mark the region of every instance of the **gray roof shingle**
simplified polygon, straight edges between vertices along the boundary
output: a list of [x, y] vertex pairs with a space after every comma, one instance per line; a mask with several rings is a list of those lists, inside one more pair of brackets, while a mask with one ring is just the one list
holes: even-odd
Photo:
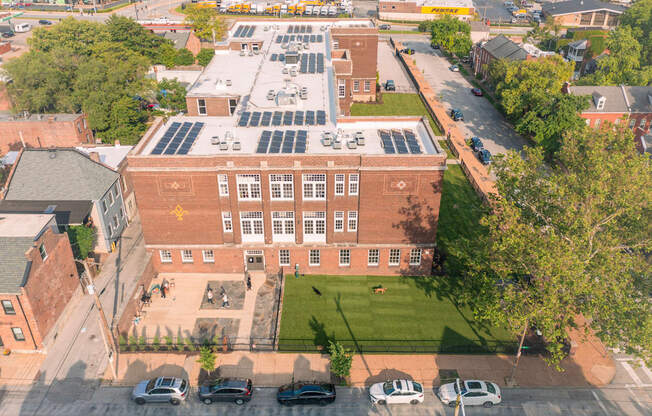
[[0, 213], [42, 213], [52, 206], [56, 219], [57, 225], [75, 225], [82, 224], [86, 218], [90, 215], [92, 208], [92, 201], [56, 201], [52, 200], [44, 201], [20, 200], [0, 200]]
[[542, 10], [545, 14], [554, 16], [561, 15], [578, 13], [602, 10], [606, 10], [612, 12], [620, 14], [624, 12], [625, 7], [618, 5], [603, 2], [596, 0], [571, 0], [569, 1], [551, 3], [544, 3], [542, 6]]
[[164, 38], [173, 42], [173, 46], [178, 50], [185, 48], [187, 44], [188, 40], [190, 36], [190, 32], [165, 32], [163, 36]]
[[624, 87], [630, 107], [632, 113], [652, 113], [652, 87], [636, 86], [628, 86]]
[[[587, 95], [591, 96], [590, 103], [590, 107], [584, 112], [593, 113], [627, 113], [628, 109], [627, 104], [620, 86], [573, 86], [569, 88], [571, 94], [579, 96], [583, 95]], [[599, 95], [606, 98], [605, 104], [603, 110], [597, 110], [594, 98], [595, 95]]]
[[11, 179], [5, 199], [10, 200], [22, 200], [45, 201], [55, 200], [94, 201], [100, 199], [119, 177], [118, 173], [100, 164], [93, 161], [86, 155], [74, 149], [26, 149], [20, 158]]
[[29, 237], [0, 237], [0, 293], [5, 294], [21, 294], [21, 287], [24, 285], [30, 269], [31, 263], [27, 258], [25, 254], [33, 244], [34, 239]]
[[502, 35], [500, 35], [486, 42], [482, 47], [484, 49], [496, 59], [506, 59], [515, 61], [520, 60], [525, 60], [528, 54], [523, 48], [509, 39]]

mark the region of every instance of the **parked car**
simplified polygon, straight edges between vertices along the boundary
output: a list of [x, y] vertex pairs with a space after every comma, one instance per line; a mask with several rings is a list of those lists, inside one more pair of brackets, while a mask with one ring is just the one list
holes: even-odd
[[477, 152], [483, 149], [483, 144], [481, 140], [477, 137], [475, 136], [471, 138], [471, 147], [473, 151]]
[[251, 379], [245, 379], [225, 378], [216, 380], [205, 386], [199, 387], [199, 400], [206, 404], [210, 404], [213, 402], [233, 402], [236, 404], [241, 405], [251, 400], [253, 393]]
[[491, 154], [488, 150], [484, 149], [481, 149], [478, 153], [478, 157], [482, 164], [487, 165], [491, 163]]
[[394, 81], [392, 80], [387, 80], [386, 84], [385, 85], [385, 90], [388, 91], [396, 91], [396, 87]]
[[280, 404], [290, 406], [297, 404], [318, 404], [324, 406], [334, 402], [336, 398], [336, 393], [334, 384], [328, 383], [304, 382], [294, 382], [280, 387], [277, 394], [277, 400]]
[[504, 4], [505, 7], [511, 7], [515, 6], [514, 2], [512, 1], [505, 1]]
[[453, 65], [449, 67], [449, 70], [453, 72], [459, 72], [459, 68], [458, 65]]
[[458, 109], [451, 109], [450, 113], [450, 117], [455, 121], [464, 121], [464, 117], [462, 111]]
[[52, 25], [52, 22], [48, 20], [43, 19], [38, 21], [38, 23], [41, 25]]
[[369, 390], [369, 396], [372, 403], [376, 403], [381, 405], [386, 404], [404, 404], [408, 403], [414, 405], [424, 402], [424, 392], [421, 384], [410, 380], [394, 380], [373, 384]]
[[413, 55], [415, 52], [415, 50], [410, 48], [406, 48], [402, 50], [401, 49], [401, 53], [403, 53], [409, 55]]
[[471, 91], [475, 96], [483, 96], [483, 91], [479, 88], [472, 88]]
[[137, 404], [142, 405], [149, 402], [168, 402], [176, 406], [186, 399], [189, 388], [189, 384], [187, 380], [181, 378], [169, 377], [159, 377], [148, 380], [144, 380], [134, 387], [132, 394], [132, 398]]
[[16, 34], [12, 31], [5, 31], [7, 32], [3, 32], [2, 35], [3, 38], [8, 38], [16, 36], [14, 35]]
[[389, 24], [381, 24], [378, 26], [379, 30], [389, 30], [391, 29], [391, 25]]
[[[469, 380], [465, 381], [459, 380], [461, 391], [462, 400], [465, 406], [476, 405], [482, 405], [485, 407], [490, 407], [501, 402], [501, 392], [499, 387], [494, 383], [486, 381], [474, 380]], [[457, 398], [458, 390], [457, 383], [451, 383], [440, 386], [437, 394], [442, 402], [452, 407], [455, 407]]]
[[519, 9], [515, 6], [510, 6], [506, 8], [508, 9], [507, 10], [511, 13], [512, 13], [518, 10]]

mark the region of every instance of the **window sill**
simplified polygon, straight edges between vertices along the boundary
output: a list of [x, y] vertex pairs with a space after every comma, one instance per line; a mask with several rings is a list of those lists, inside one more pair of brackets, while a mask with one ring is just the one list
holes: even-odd
[[171, 264], [174, 262], [170, 261], [161, 261], [162, 264]]

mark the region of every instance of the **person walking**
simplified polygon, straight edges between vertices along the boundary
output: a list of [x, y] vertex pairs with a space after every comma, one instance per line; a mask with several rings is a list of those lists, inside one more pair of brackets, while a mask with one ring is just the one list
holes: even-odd
[[248, 291], [252, 289], [251, 277], [248, 272], [247, 275], [246, 282], [246, 286]]
[[210, 304], [214, 304], [214, 297], [212, 289], [209, 287], [207, 291], [207, 297], [208, 301]]
[[166, 298], [167, 295], [169, 291], [169, 283], [167, 280], [163, 280], [161, 288], [162, 298]]
[[226, 293], [224, 293], [222, 298], [223, 302], [222, 307], [224, 308], [229, 308], [228, 297]]

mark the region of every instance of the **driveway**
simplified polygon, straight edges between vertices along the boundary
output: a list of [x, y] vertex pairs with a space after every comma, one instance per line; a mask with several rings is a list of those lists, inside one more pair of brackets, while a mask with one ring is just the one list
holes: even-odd
[[493, 154], [504, 153], [508, 150], [521, 150], [528, 142], [521, 136], [507, 123], [503, 117], [489, 102], [486, 98], [474, 96], [471, 92], [472, 86], [461, 74], [449, 70], [450, 63], [437, 51], [432, 49], [427, 40], [409, 36], [396, 36], [395, 39], [400, 40], [405, 46], [415, 49], [416, 53], [411, 58], [416, 60], [418, 67], [424, 71], [424, 76], [437, 93], [440, 100], [449, 108], [458, 108], [464, 113], [465, 122], [458, 122], [466, 136], [470, 137], [477, 136], [483, 141], [485, 147]]
[[394, 53], [394, 51], [387, 41], [380, 40], [378, 44], [378, 62], [379, 80], [383, 89], [387, 80], [394, 80], [396, 87], [396, 92], [407, 93], [416, 93], [416, 90], [407, 72]]

